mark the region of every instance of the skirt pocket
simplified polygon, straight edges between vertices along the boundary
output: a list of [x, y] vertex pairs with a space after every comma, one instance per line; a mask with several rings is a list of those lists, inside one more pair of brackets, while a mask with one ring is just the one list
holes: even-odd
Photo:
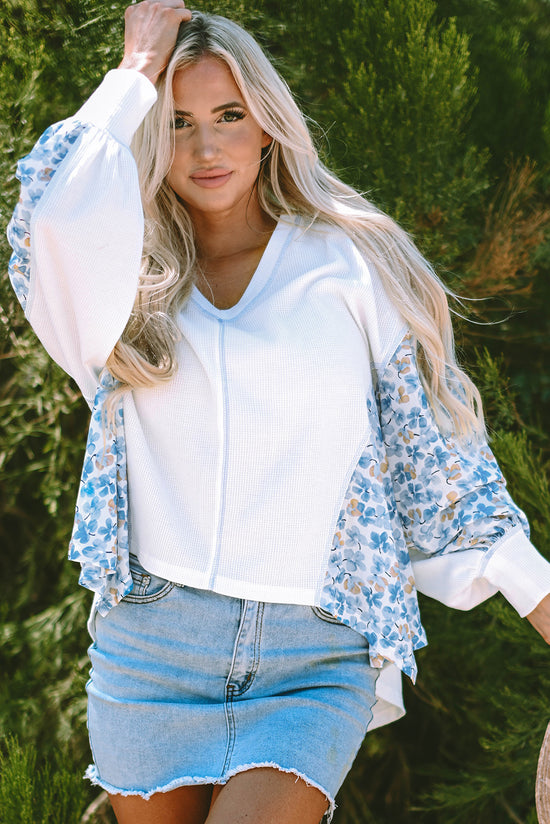
[[129, 558], [130, 562], [130, 569], [133, 581], [133, 588], [131, 592], [124, 597], [123, 601], [131, 603], [150, 603], [154, 601], [159, 600], [167, 595], [173, 590], [176, 585], [174, 583], [147, 571], [142, 567], [136, 555], [130, 554]]
[[320, 619], [329, 623], [342, 624], [340, 620], [329, 612], [318, 606], [312, 606], [311, 608], [314, 614]]

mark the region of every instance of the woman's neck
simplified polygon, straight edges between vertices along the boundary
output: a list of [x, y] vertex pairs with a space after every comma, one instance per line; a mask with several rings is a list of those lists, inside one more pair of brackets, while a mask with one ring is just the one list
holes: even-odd
[[227, 260], [266, 245], [277, 222], [261, 210], [258, 204], [253, 204], [249, 202], [243, 210], [233, 210], [228, 213], [209, 212], [191, 213], [196, 239], [198, 259], [203, 264], [211, 264], [217, 261]]
[[192, 215], [197, 245], [198, 268], [196, 285], [206, 298], [218, 308], [225, 309], [234, 305], [240, 300], [252, 278], [275, 227], [276, 221], [258, 209], [255, 213], [248, 212], [245, 216], [210, 214]]

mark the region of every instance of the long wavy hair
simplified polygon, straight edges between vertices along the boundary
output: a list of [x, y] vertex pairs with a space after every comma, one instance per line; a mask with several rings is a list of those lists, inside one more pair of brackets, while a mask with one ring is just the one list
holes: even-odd
[[197, 270], [197, 263], [193, 225], [184, 205], [166, 181], [174, 153], [174, 106], [172, 83], [175, 73], [209, 55], [226, 62], [250, 112], [272, 141], [261, 163], [256, 184], [260, 207], [276, 221], [282, 214], [301, 215], [311, 221], [320, 220], [341, 228], [354, 242], [362, 255], [376, 267], [388, 295], [409, 325], [416, 344], [421, 378], [438, 425], [461, 438], [476, 438], [485, 432], [479, 392], [456, 361], [452, 326], [447, 297], [449, 293], [406, 232], [357, 191], [342, 182], [321, 163], [305, 120], [286, 84], [252, 36], [234, 22], [220, 16], [194, 12], [192, 20], [181, 25], [177, 42], [167, 68], [158, 82], [158, 98], [134, 137], [132, 148], [137, 164], [145, 219], [144, 244], [139, 286], [131, 316], [106, 365], [119, 384], [117, 394], [134, 388], [149, 387], [170, 379], [177, 367], [176, 347], [179, 336], [175, 316], [189, 295]]

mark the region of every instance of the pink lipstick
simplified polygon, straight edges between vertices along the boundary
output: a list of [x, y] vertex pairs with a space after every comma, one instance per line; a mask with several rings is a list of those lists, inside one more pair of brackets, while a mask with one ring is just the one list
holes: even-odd
[[232, 175], [232, 172], [221, 168], [214, 168], [216, 169], [200, 170], [194, 173], [190, 176], [195, 184], [203, 188], [215, 188], [224, 185], [229, 180]]

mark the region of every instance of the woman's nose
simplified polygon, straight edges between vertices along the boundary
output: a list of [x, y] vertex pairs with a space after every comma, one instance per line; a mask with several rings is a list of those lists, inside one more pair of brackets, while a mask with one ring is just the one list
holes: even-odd
[[215, 157], [218, 153], [219, 149], [215, 134], [212, 129], [207, 126], [200, 127], [199, 126], [195, 128], [194, 152], [197, 157], [206, 158]]

